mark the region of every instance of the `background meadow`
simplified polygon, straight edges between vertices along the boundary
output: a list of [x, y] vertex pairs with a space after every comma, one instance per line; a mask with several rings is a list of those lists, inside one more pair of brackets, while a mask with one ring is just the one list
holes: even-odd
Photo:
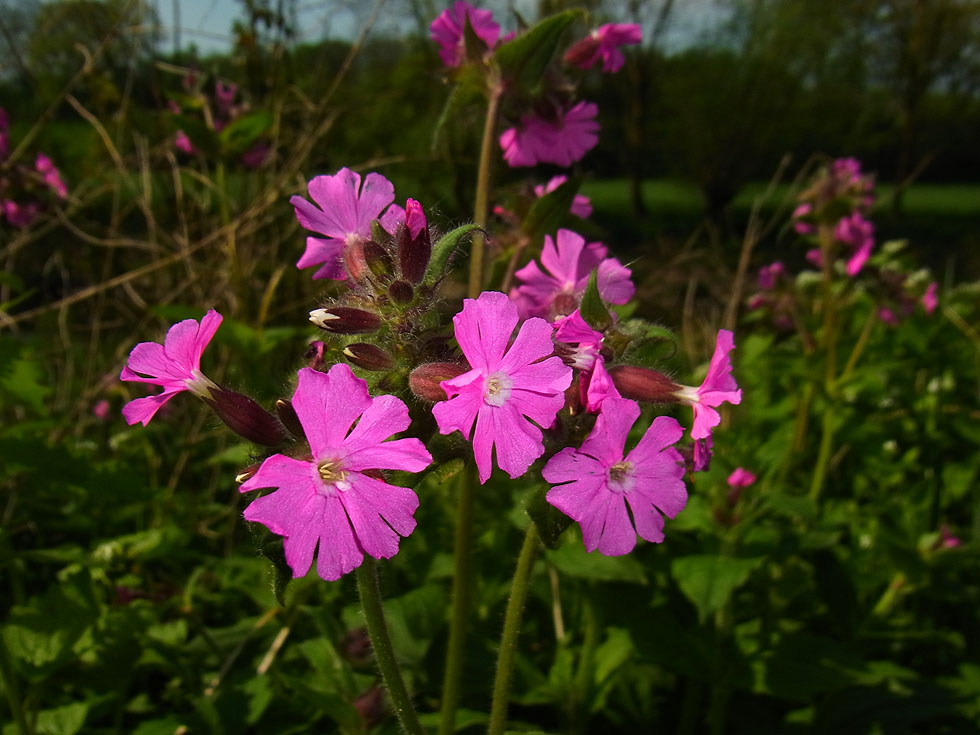
[[[969, 0], [633, 2], [488, 4], [506, 30], [584, 4], [592, 23], [638, 23], [644, 38], [618, 75], [585, 74], [581, 95], [599, 104], [600, 143], [570, 172], [595, 211], [577, 230], [604, 243], [633, 270], [637, 317], [676, 328], [676, 338], [658, 333], [649, 356], [672, 375], [703, 375], [719, 327], [735, 331], [734, 369], [744, 400], [725, 414], [711, 469], [690, 479], [688, 506], [666, 526], [666, 540], [618, 558], [585, 553], [577, 525], [550, 539], [533, 569], [511, 696], [509, 731], [532, 733], [975, 733], [980, 723], [980, 451], [980, 4]], [[331, 288], [294, 267], [307, 237], [288, 202], [315, 175], [350, 169], [383, 172], [403, 198], [422, 201], [434, 230], [446, 232], [471, 218], [482, 112], [451, 94], [427, 26], [444, 7], [424, 0], [356, 4], [243, 0], [224, 39], [201, 49], [175, 30], [170, 8], [133, 0], [1, 0], [0, 23], [0, 200], [37, 205], [27, 224], [8, 208], [0, 219], [0, 705], [3, 733], [398, 733], [371, 657], [353, 579], [281, 581], [281, 542], [244, 519], [235, 476], [259, 456], [198, 403], [174, 399], [147, 428], [126, 426], [120, 407], [143, 391], [117, 380], [131, 347], [213, 307], [226, 318], [208, 353], [208, 375], [269, 405], [286, 393], [311, 339], [323, 337], [306, 315]], [[382, 571], [382, 590], [395, 648], [424, 725], [436, 731], [448, 634], [454, 519], [462, 463], [448, 461], [417, 477], [419, 527]], [[545, 481], [530, 475], [517, 484], [495, 476], [477, 495], [470, 621], [457, 732], [482, 731], [514, 559]], [[829, 378], [819, 274], [811, 270], [790, 214], [821, 164], [852, 155], [875, 177], [873, 278], [841, 286], [834, 303], [837, 370]], [[510, 170], [498, 159], [494, 203], [507, 204], [558, 169]], [[890, 274], [914, 288], [937, 282], [938, 306], [900, 311]], [[36, 157], [49, 156], [67, 188], [64, 197], [42, 180]], [[757, 284], [758, 269], [778, 259], [789, 274], [775, 288]], [[311, 31], [310, 9], [340, 17], [326, 39]], [[737, 493], [726, 480], [738, 466], [758, 477]], [[464, 288], [446, 282], [442, 309], [450, 315]]]

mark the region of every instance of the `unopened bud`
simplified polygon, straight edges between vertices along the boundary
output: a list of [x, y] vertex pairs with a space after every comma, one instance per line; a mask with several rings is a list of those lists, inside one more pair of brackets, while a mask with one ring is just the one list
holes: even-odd
[[377, 371], [388, 370], [395, 366], [394, 360], [388, 353], [374, 345], [363, 343], [348, 344], [343, 350], [343, 353], [351, 363], [366, 370]]
[[301, 423], [291, 401], [282, 399], [276, 401], [275, 407], [277, 415], [285, 427], [296, 437], [303, 437], [305, 433]]
[[350, 242], [345, 245], [343, 252], [343, 259], [347, 272], [355, 282], [362, 282], [370, 272], [364, 254], [364, 242], [358, 239]]
[[617, 389], [624, 398], [640, 401], [664, 403], [675, 403], [679, 400], [674, 394], [683, 388], [667, 376], [662, 373], [646, 368], [635, 366], [614, 366], [608, 370]]
[[317, 309], [310, 312], [310, 321], [317, 326], [326, 331], [339, 334], [361, 334], [375, 332], [380, 326], [381, 320], [377, 314], [360, 309], [345, 307], [334, 307], [327, 309]]
[[593, 33], [569, 47], [564, 56], [564, 61], [569, 65], [587, 69], [594, 61], [596, 52], [600, 45], [599, 40]]
[[369, 241], [364, 244], [363, 249], [364, 257], [368, 267], [373, 274], [379, 277], [391, 276], [393, 269], [393, 261], [390, 254], [380, 245], [373, 241]]
[[411, 285], [407, 282], [403, 280], [398, 280], [393, 282], [389, 285], [388, 292], [389, 296], [395, 303], [404, 304], [410, 303], [414, 297], [414, 291]]
[[412, 371], [409, 377], [409, 386], [413, 393], [424, 400], [435, 402], [447, 400], [446, 392], [441, 386], [441, 382], [454, 378], [467, 371], [466, 367], [457, 363], [435, 362], [422, 365]]
[[424, 212], [420, 204], [415, 199], [408, 199], [406, 203], [406, 215], [404, 227], [399, 229], [396, 236], [401, 273], [402, 277], [412, 283], [417, 284], [421, 282], [427, 270], [432, 250], [430, 237]]
[[255, 463], [243, 469], [240, 473], [236, 475], [235, 480], [236, 483], [241, 484], [252, 478], [260, 468], [262, 463]]
[[211, 397], [204, 399], [213, 409], [222, 421], [233, 431], [251, 442], [275, 448], [289, 438], [286, 429], [278, 418], [267, 411], [251, 398], [235, 391], [220, 386], [211, 391]]

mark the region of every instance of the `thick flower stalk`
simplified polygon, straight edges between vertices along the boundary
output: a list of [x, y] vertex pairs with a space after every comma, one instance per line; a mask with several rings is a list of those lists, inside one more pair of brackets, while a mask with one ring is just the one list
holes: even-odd
[[549, 460], [542, 473], [547, 481], [556, 485], [547, 493], [546, 500], [580, 524], [586, 550], [613, 556], [629, 553], [635, 546], [637, 535], [656, 544], [663, 540], [664, 515], [671, 519], [685, 507], [687, 495], [683, 480], [684, 470], [681, 454], [672, 446], [682, 437], [683, 429], [674, 418], [658, 416], [636, 446], [624, 457], [627, 435], [641, 413], [637, 403], [617, 397], [606, 397], [592, 432], [579, 449], [565, 448]]
[[414, 514], [419, 501], [413, 490], [389, 484], [377, 476], [380, 470], [419, 472], [431, 463], [431, 456], [416, 437], [387, 441], [391, 436], [408, 428], [410, 421], [406, 405], [395, 396], [370, 397], [365, 381], [355, 377], [348, 366], [336, 363], [327, 374], [308, 368], [300, 369], [298, 385], [291, 402], [309, 444], [310, 455], [299, 458], [278, 454], [266, 459], [256, 473], [240, 487], [242, 492], [271, 487], [278, 490], [253, 501], [244, 511], [245, 519], [263, 524], [274, 533], [284, 536], [284, 553], [295, 578], [306, 575], [317, 551], [317, 572], [324, 580], [335, 580], [359, 566], [365, 553], [377, 559], [394, 557], [399, 547], [399, 536], [408, 536], [415, 528]]
[[544, 451], [542, 428], [550, 427], [564, 403], [564, 392], [571, 383], [572, 371], [557, 357], [553, 356], [552, 327], [542, 319], [532, 317], [522, 324], [513, 345], [509, 341], [519, 321], [518, 308], [505, 294], [484, 291], [477, 300], [466, 299], [462, 311], [454, 317], [455, 336], [471, 369], [441, 384], [450, 400], [434, 405], [433, 412], [441, 433], [448, 434], [458, 430], [469, 440], [472, 431], [473, 449], [481, 483], [485, 483], [492, 471], [492, 453], [496, 451], [497, 465], [513, 478], [521, 476]]

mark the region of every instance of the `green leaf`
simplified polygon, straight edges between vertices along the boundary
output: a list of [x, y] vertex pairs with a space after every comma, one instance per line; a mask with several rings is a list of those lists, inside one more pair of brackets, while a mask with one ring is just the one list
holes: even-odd
[[424, 280], [425, 284], [431, 286], [437, 283], [443, 276], [446, 270], [449, 259], [463, 238], [471, 235], [476, 231], [483, 229], [477, 224], [467, 224], [456, 228], [443, 236], [434, 244], [430, 261]]
[[655, 367], [674, 356], [678, 347], [678, 337], [673, 331], [665, 327], [647, 322], [640, 319], [630, 319], [618, 329], [632, 339], [624, 352], [623, 361], [629, 364], [651, 367]]
[[89, 709], [89, 704], [85, 702], [77, 702], [52, 709], [44, 710], [38, 713], [36, 728], [37, 735], [74, 735], [82, 729]]
[[612, 325], [612, 319], [599, 294], [597, 283], [597, 269], [594, 269], [590, 275], [589, 280], [580, 305], [580, 313], [582, 317], [593, 329], [602, 332]]
[[564, 32], [577, 19], [584, 18], [584, 12], [580, 10], [568, 10], [541, 20], [525, 32], [499, 47], [496, 52], [495, 59], [501, 70], [503, 78], [509, 86], [524, 90], [530, 90], [539, 85], [543, 74], [555, 55]]
[[635, 557], [627, 555], [614, 557], [605, 556], [597, 552], [587, 553], [579, 539], [577, 539], [555, 550], [547, 551], [548, 558], [562, 574], [570, 576], [594, 581], [625, 582], [637, 584], [647, 584], [647, 579], [643, 566]]
[[528, 514], [537, 527], [540, 538], [546, 547], [553, 550], [558, 548], [560, 535], [572, 524], [572, 519], [547, 502], [546, 495], [550, 489], [549, 485], [539, 484], [530, 495], [526, 508]]
[[482, 72], [470, 65], [465, 65], [458, 70], [458, 81], [450, 93], [434, 127], [430, 149], [435, 152], [443, 131], [449, 122], [458, 120], [465, 108], [484, 98], [485, 85]]
[[554, 232], [569, 213], [573, 200], [581, 185], [582, 178], [570, 179], [553, 191], [537, 199], [532, 205], [522, 224], [522, 232], [534, 242], [546, 234]]
[[694, 603], [698, 610], [700, 619], [704, 621], [709, 615], [722, 608], [736, 589], [747, 581], [751, 573], [760, 563], [762, 559], [745, 559], [725, 556], [705, 555], [693, 555], [673, 559], [671, 566], [672, 575], [685, 595]]
[[225, 127], [218, 136], [223, 153], [227, 155], [237, 155], [245, 151], [253, 145], [256, 141], [271, 125], [273, 121], [273, 115], [267, 111], [258, 111], [238, 118]]

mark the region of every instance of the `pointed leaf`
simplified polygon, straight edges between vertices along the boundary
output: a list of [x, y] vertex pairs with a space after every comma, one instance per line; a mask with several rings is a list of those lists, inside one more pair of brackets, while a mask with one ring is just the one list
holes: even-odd
[[580, 313], [583, 319], [594, 329], [601, 332], [606, 330], [613, 323], [610, 315], [599, 294], [597, 283], [597, 269], [594, 269], [590, 275], [589, 280], [580, 305]]
[[495, 55], [505, 81], [511, 86], [527, 91], [538, 85], [547, 67], [556, 55], [562, 36], [568, 27], [575, 21], [585, 16], [582, 10], [568, 10], [541, 20], [524, 33], [499, 47]]
[[474, 232], [482, 229], [478, 224], [467, 224], [459, 227], [446, 234], [434, 244], [431, 257], [424, 281], [425, 285], [434, 285], [444, 274], [449, 259], [463, 238], [469, 236]]

